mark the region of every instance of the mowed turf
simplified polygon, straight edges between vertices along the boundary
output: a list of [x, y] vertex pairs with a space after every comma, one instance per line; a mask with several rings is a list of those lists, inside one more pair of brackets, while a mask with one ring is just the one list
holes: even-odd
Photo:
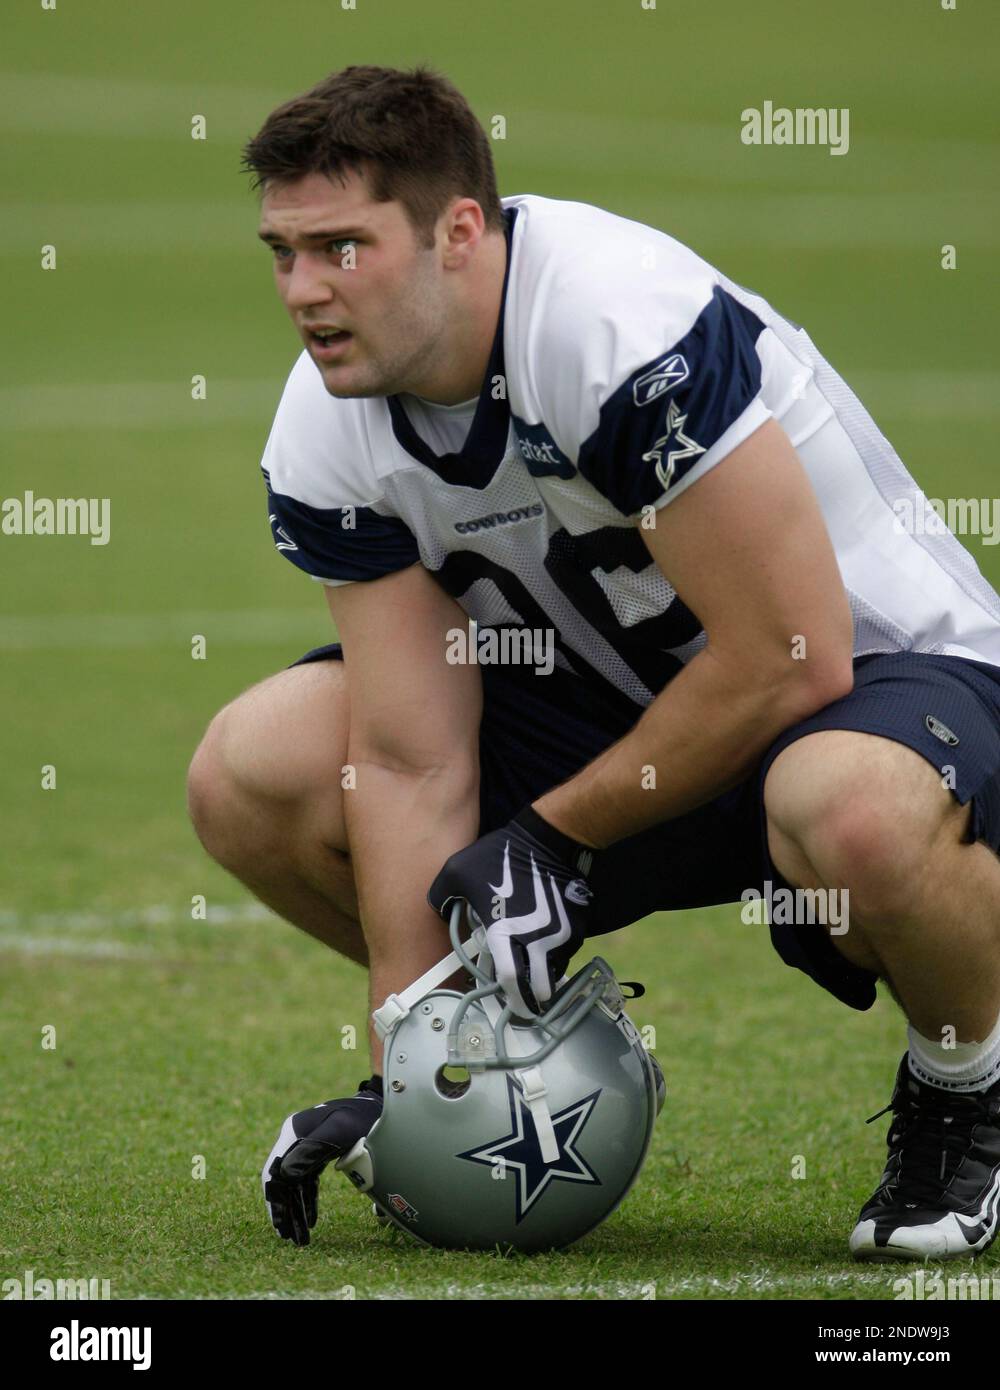
[[[531, 1259], [424, 1251], [382, 1228], [342, 1177], [326, 1175], [313, 1246], [299, 1251], [277, 1240], [264, 1217], [258, 1171], [285, 1113], [352, 1090], [364, 1075], [365, 974], [265, 912], [199, 849], [183, 809], [186, 762], [217, 707], [330, 635], [321, 596], [271, 549], [257, 462], [296, 342], [275, 297], [238, 161], [239, 146], [276, 102], [347, 62], [432, 63], [456, 79], [485, 123], [504, 114], [508, 137], [494, 145], [502, 189], [591, 201], [667, 229], [802, 324], [857, 390], [930, 496], [992, 498], [996, 492], [996, 129], [986, 99], [1000, 22], [995, 7], [841, 3], [835, 23], [789, 2], [701, 4], [683, 15], [567, 0], [488, 7], [396, 1], [351, 12], [312, 2], [280, 14], [260, 3], [180, 1], [152, 15], [109, 3], [18, 14], [8, 26], [2, 103], [7, 205], [0, 245], [6, 284], [3, 495], [110, 497], [112, 543], [96, 548], [82, 538], [0, 537], [0, 764], [4, 768], [0, 944], [3, 971], [0, 1276], [110, 1278], [114, 1297], [891, 1298], [903, 1268], [857, 1267], [846, 1258], [846, 1237], [883, 1164], [885, 1122], [863, 1123], [887, 1102], [905, 1031], [891, 1001], [857, 1015], [778, 962], [763, 928], [742, 924], [738, 906], [657, 916], [598, 944], [620, 974], [648, 985], [632, 1016], [654, 1032], [669, 1095], [640, 1184], [608, 1223], [569, 1251]], [[739, 112], [767, 101], [851, 108], [851, 153], [741, 146]], [[1000, 585], [998, 547], [963, 537], [989, 578]], [[957, 246], [958, 270], [939, 269], [942, 245]], [[38, 269], [44, 244], [58, 250], [56, 271]], [[193, 116], [206, 116], [208, 140], [189, 139]], [[207, 378], [207, 399], [190, 399], [194, 375]], [[56, 788], [42, 790], [42, 767], [56, 768]]]

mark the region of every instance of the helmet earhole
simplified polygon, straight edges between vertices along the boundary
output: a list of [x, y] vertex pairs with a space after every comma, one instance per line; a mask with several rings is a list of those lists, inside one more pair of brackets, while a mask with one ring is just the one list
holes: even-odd
[[471, 1083], [471, 1075], [468, 1069], [464, 1067], [445, 1064], [436, 1071], [434, 1079], [435, 1088], [441, 1096], [447, 1099], [457, 1099], [464, 1095], [468, 1090]]

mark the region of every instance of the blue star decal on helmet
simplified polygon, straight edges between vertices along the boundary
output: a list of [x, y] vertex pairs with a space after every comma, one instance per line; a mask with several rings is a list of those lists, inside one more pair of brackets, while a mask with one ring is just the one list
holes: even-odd
[[543, 1159], [534, 1119], [518, 1084], [509, 1074], [507, 1080], [511, 1128], [510, 1134], [485, 1145], [460, 1153], [456, 1157], [497, 1169], [506, 1177], [511, 1172], [515, 1177], [516, 1223], [520, 1223], [553, 1181], [564, 1181], [600, 1185], [600, 1179], [575, 1147], [601, 1093], [600, 1088], [551, 1117], [558, 1149], [557, 1157], [550, 1163]]

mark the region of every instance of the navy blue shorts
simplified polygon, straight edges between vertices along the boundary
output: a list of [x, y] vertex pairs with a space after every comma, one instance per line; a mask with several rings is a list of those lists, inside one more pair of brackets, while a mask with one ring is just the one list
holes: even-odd
[[[802, 736], [829, 729], [852, 730], [885, 737], [914, 749], [945, 775], [961, 805], [973, 804], [969, 841], [980, 840], [1000, 854], [1000, 668], [958, 657], [897, 653], [856, 658], [854, 691], [785, 731], [768, 750], [756, 771], [737, 787], [692, 812], [620, 841], [596, 856], [590, 881], [615, 931], [653, 912], [739, 902], [745, 890], [788, 887], [769, 858], [763, 797], [765, 775], [778, 754]], [[528, 666], [483, 666], [484, 709], [481, 726], [480, 835], [505, 823], [523, 807], [576, 772], [629, 730], [636, 716], [559, 667], [543, 677]], [[876, 976], [849, 963], [835, 948], [822, 924], [772, 925], [771, 940], [779, 955], [853, 1008], [868, 1009], [874, 1001]], [[294, 665], [343, 657], [341, 646], [335, 644], [311, 650]]]

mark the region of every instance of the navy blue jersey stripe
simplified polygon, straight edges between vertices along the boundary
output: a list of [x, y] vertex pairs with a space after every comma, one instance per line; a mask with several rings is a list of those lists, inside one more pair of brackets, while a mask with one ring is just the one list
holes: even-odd
[[396, 517], [383, 516], [366, 506], [349, 506], [326, 509], [312, 507], [287, 495], [274, 492], [264, 470], [268, 491], [269, 518], [276, 548], [298, 567], [314, 577], [347, 581], [371, 580], [406, 568], [420, 560], [417, 542], [406, 524]]
[[654, 360], [642, 366], [614, 391], [602, 407], [598, 426], [580, 448], [578, 470], [622, 513], [631, 516], [662, 498], [666, 490], [675, 485], [722, 436], [761, 390], [761, 365], [754, 345], [766, 325], [719, 286], [687, 335]]

